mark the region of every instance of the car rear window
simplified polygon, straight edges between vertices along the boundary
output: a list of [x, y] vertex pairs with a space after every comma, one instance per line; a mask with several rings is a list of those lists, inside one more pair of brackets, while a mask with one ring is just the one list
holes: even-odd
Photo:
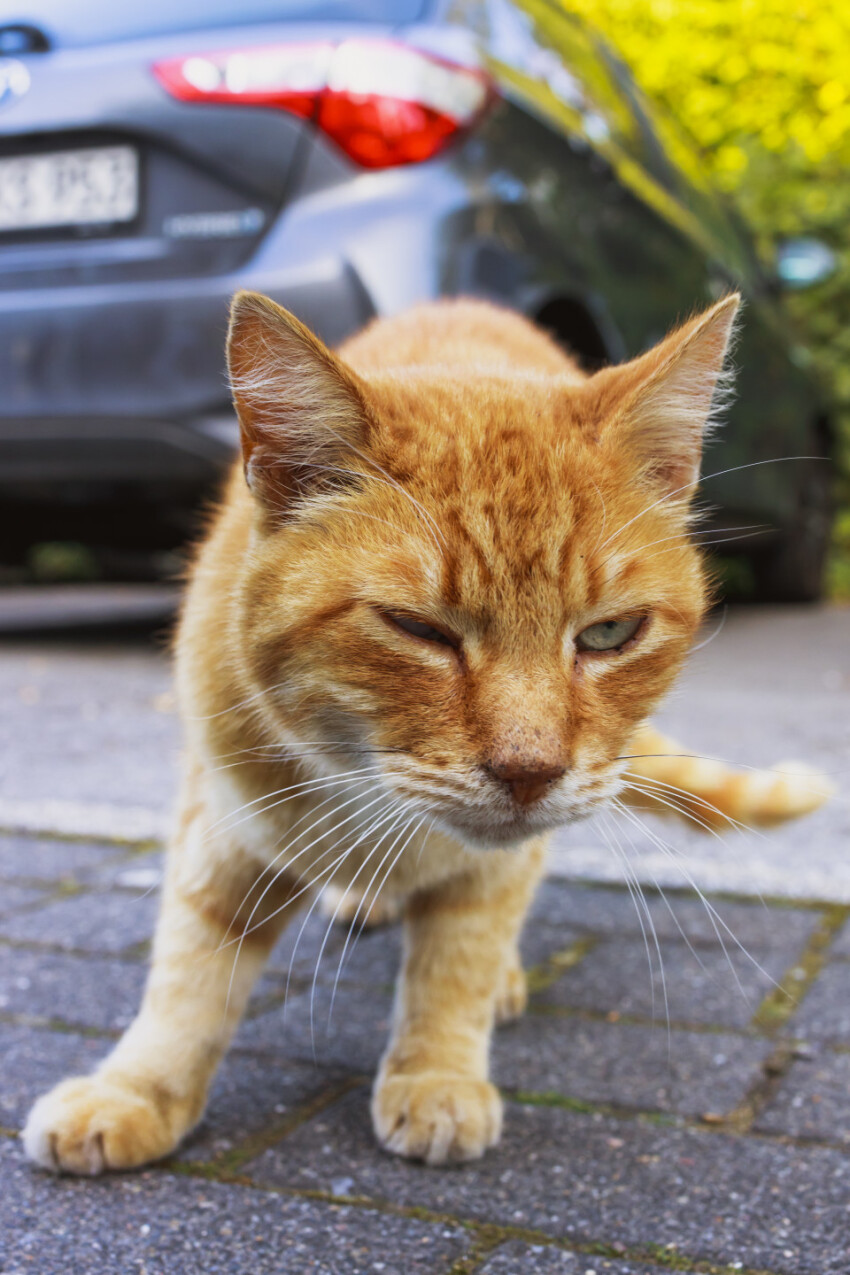
[[294, 21], [309, 22], [372, 23], [398, 25], [418, 21], [427, 5], [426, 0], [240, 0], [106, 0], [37, 0], [9, 5], [8, 0], [0, 0], [0, 35], [4, 27], [33, 27], [43, 33], [52, 47], [81, 46], [223, 27]]

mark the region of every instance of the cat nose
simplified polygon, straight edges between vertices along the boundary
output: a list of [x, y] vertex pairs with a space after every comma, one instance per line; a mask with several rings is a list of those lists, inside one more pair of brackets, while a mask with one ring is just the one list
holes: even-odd
[[559, 765], [546, 765], [541, 763], [512, 761], [507, 763], [491, 763], [487, 768], [493, 775], [507, 786], [516, 802], [521, 806], [528, 807], [538, 800], [548, 791], [552, 784], [563, 776], [566, 768]]

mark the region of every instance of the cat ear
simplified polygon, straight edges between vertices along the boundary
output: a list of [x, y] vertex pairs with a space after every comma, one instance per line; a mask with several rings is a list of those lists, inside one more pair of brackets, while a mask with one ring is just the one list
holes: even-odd
[[722, 394], [725, 359], [732, 337], [741, 296], [732, 294], [666, 337], [658, 346], [623, 367], [608, 369], [615, 379], [619, 406], [609, 431], [617, 447], [627, 449], [639, 463], [646, 479], [667, 496], [687, 501], [697, 485], [703, 441], [710, 423], [712, 410]]
[[243, 461], [247, 485], [261, 502], [280, 513], [296, 498], [350, 484], [351, 478], [338, 471], [346, 469], [346, 454], [365, 445], [368, 429], [367, 413], [357, 379], [299, 320], [269, 299], [256, 293], [238, 292], [232, 303], [227, 348], [230, 382], [240, 426]]

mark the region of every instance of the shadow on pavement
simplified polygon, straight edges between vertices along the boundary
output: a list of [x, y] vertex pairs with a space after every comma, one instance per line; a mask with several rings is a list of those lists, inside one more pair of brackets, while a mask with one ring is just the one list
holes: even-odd
[[160, 647], [168, 642], [176, 619], [181, 590], [176, 584], [110, 584], [15, 587], [0, 590], [0, 641], [5, 638], [54, 641], [58, 638], [83, 638], [88, 642], [143, 641]]

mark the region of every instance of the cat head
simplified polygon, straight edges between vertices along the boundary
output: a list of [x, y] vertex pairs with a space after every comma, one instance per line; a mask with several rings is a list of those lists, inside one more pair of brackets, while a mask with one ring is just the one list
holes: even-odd
[[[583, 378], [528, 328], [523, 332], [548, 352], [541, 366], [464, 360], [464, 327], [494, 310], [463, 301], [413, 312], [427, 346], [430, 331], [443, 331], [443, 360], [398, 361], [391, 324], [372, 329], [372, 357], [348, 366], [288, 313], [255, 294], [239, 294], [233, 305], [229, 358], [247, 482], [254, 501], [253, 529], [239, 589], [240, 657], [270, 738], [311, 753], [311, 765], [320, 774], [372, 765], [380, 790], [473, 846], [506, 846], [588, 813], [619, 788], [632, 735], [674, 679], [702, 618], [708, 595], [701, 560], [688, 535], [690, 503], [698, 476], [701, 446], [722, 372], [738, 297], [723, 300], [632, 362]], [[452, 364], [445, 357], [445, 332], [457, 334]]]

